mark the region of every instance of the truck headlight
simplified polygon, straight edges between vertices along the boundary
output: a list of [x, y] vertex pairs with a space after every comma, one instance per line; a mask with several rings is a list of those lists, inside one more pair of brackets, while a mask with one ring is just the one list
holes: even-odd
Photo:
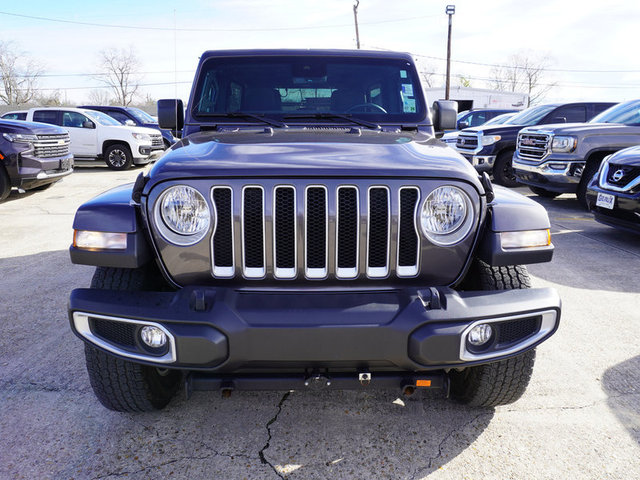
[[577, 138], [570, 136], [557, 136], [553, 138], [552, 145], [552, 151], [557, 152], [564, 153], [573, 151], [577, 145]]
[[192, 187], [184, 185], [177, 185], [169, 188], [162, 194], [156, 204], [155, 213], [156, 222], [161, 232], [166, 239], [173, 243], [181, 245], [192, 245], [201, 240], [208, 231], [212, 217], [210, 209], [205, 199], [199, 191]]
[[32, 134], [12, 133], [3, 133], [3, 137], [10, 142], [17, 143], [21, 143], [30, 144], [38, 139], [37, 135]]
[[132, 135], [133, 137], [139, 141], [145, 141], [150, 143], [151, 142], [151, 138], [148, 134], [142, 133], [137, 133], [133, 132]]
[[482, 146], [487, 146], [492, 145], [497, 142], [501, 140], [501, 136], [499, 135], [491, 135], [487, 136], [482, 136], [481, 138]]
[[460, 242], [467, 236], [473, 223], [473, 208], [469, 196], [460, 188], [453, 186], [442, 186], [435, 189], [428, 195], [423, 204], [420, 213], [420, 225], [423, 233], [432, 243], [442, 246], [449, 246]]

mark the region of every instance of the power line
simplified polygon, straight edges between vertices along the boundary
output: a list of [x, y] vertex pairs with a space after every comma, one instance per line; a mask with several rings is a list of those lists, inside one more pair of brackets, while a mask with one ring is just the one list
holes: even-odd
[[[205, 29], [199, 28], [152, 27], [128, 25], [106, 24], [89, 22], [85, 22], [38, 16], [29, 15], [0, 11], [0, 15], [5, 15], [9, 16], [36, 20], [88, 26], [106, 28], [161, 31], [202, 32], [248, 32], [271, 31], [287, 31], [352, 27], [352, 24], [321, 25], [298, 27], [256, 28], [243, 28], [239, 29], [219, 28], [209, 28]], [[388, 23], [403, 22], [435, 17], [438, 15], [427, 15], [368, 22], [360, 22], [360, 24], [374, 25]]]

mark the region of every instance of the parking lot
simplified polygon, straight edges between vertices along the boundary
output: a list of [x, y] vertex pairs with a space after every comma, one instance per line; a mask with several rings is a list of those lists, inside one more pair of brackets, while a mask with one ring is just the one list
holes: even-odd
[[580, 209], [574, 195], [563, 195], [553, 200], [538, 199], [550, 212], [556, 254], [552, 263], [529, 266], [535, 286], [555, 286], [563, 299], [563, 315], [558, 333], [539, 347], [534, 377], [523, 399], [512, 405], [490, 409], [471, 409], [423, 392], [404, 398], [397, 392], [234, 392], [230, 399], [213, 392], [196, 392], [189, 401], [179, 394], [163, 412], [148, 414], [121, 414], [104, 410], [92, 393], [84, 365], [82, 342], [71, 334], [65, 310], [71, 289], [89, 284], [93, 268], [70, 264], [67, 249], [71, 240], [73, 215], [79, 205], [104, 189], [134, 180], [141, 169], [117, 172], [98, 167], [82, 168], [44, 192], [14, 193], [0, 207], [0, 295], [2, 299], [0, 349], [0, 478], [110, 479], [115, 478], [343, 479], [498, 478], [573, 479], [640, 478], [640, 350], [637, 334], [640, 323], [640, 237], [596, 223], [589, 214]]

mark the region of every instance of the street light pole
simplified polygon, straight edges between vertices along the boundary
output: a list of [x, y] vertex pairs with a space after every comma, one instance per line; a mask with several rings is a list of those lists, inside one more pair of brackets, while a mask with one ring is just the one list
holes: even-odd
[[445, 12], [448, 16], [448, 30], [447, 53], [446, 80], [445, 95], [445, 100], [449, 100], [450, 96], [450, 67], [451, 45], [452, 17], [455, 12], [455, 5], [447, 5]]
[[357, 9], [359, 5], [359, 0], [355, 0], [357, 1], [353, 7], [354, 17], [355, 26], [356, 38], [357, 49], [360, 49], [360, 44], [358, 27], [357, 10]]

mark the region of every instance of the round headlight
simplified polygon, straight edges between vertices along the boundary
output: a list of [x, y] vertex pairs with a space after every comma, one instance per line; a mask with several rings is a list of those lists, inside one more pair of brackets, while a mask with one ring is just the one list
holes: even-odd
[[450, 246], [463, 240], [469, 232], [473, 223], [472, 206], [468, 195], [458, 187], [450, 186], [443, 186], [435, 189], [428, 195], [423, 204], [420, 214], [420, 224], [424, 235], [435, 244], [443, 246]]
[[161, 196], [156, 211], [156, 219], [160, 218], [161, 222], [156, 222], [163, 235], [171, 242], [181, 244], [193, 244], [203, 238], [209, 228], [211, 220], [211, 212], [205, 198], [195, 188], [184, 185], [179, 185], [168, 188]]

